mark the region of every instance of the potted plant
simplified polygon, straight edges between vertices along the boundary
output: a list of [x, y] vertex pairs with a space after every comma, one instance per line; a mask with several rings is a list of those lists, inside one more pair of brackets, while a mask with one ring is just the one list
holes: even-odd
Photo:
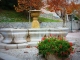
[[[48, 60], [58, 60], [67, 58], [70, 54], [72, 51], [73, 53], [72, 43], [70, 43], [61, 37], [60, 36], [56, 37], [51, 36], [49, 37], [43, 37], [41, 42], [38, 43], [38, 47], [39, 53], [40, 54], [46, 58]], [[51, 56], [52, 56], [52, 57], [51, 58]]]

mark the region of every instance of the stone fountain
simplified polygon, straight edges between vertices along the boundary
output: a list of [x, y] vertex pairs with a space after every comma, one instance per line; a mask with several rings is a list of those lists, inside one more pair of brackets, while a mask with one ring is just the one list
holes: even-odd
[[69, 29], [65, 27], [63, 29], [63, 27], [49, 28], [40, 28], [40, 25], [38, 21], [38, 17], [40, 13], [40, 10], [30, 10], [31, 14], [31, 17], [33, 17], [32, 28], [25, 29], [21, 28], [20, 29], [18, 28], [0, 28], [0, 33], [3, 37], [2, 41], [0, 43], [0, 48], [24, 48], [28, 45], [33, 46], [37, 45], [38, 42], [42, 40], [40, 39], [45, 35], [49, 36], [48, 35], [50, 34], [55, 35], [61, 35], [66, 36], [68, 32]]

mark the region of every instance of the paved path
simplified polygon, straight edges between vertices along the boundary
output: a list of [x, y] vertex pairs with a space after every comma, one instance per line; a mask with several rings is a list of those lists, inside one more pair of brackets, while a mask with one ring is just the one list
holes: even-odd
[[11, 49], [7, 50], [3, 49], [0, 49], [0, 54], [1, 52], [0, 56], [2, 59], [7, 60], [45, 60], [39, 56], [38, 53], [38, 49], [34, 47], [30, 47], [32, 48], [28, 48], [18, 49]]
[[[80, 51], [80, 46], [79, 48], [80, 44], [80, 31], [74, 31], [76, 32], [68, 33], [66, 37], [68, 41], [75, 43], [74, 49], [75, 47], [76, 51]], [[78, 52], [74, 53], [71, 57], [72, 57], [71, 60], [80, 60], [80, 52]]]
[[80, 31], [78, 32], [76, 31], [72, 33], [68, 33], [66, 37], [67, 40], [74, 43], [75, 42], [80, 40]]

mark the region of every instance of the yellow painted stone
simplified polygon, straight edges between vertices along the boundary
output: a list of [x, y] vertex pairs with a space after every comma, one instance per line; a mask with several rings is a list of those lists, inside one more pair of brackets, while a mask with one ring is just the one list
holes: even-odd
[[31, 17], [33, 17], [32, 26], [32, 28], [40, 28], [39, 21], [38, 23], [38, 18], [40, 14], [41, 10], [30, 10], [31, 14]]
[[39, 18], [35, 17], [34, 16], [32, 24], [32, 28], [40, 28], [39, 21], [38, 23], [38, 19]]

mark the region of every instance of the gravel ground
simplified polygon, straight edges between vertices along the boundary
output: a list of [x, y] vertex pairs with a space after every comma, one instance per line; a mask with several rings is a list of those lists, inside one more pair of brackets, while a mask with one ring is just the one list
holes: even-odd
[[[39, 55], [38, 54], [38, 49], [34, 47], [30, 47], [30, 48], [17, 49], [8, 49], [10, 50], [6, 49], [0, 49], [0, 52], [14, 57], [18, 58], [22, 60], [46, 60]], [[75, 54], [70, 55], [70, 56], [69, 60], [80, 60], [80, 52], [79, 51], [77, 52], [73, 53]]]
[[0, 52], [13, 56], [17, 58], [20, 58], [22, 60], [45, 60], [39, 56], [38, 53], [38, 49], [34, 47], [30, 47], [32, 48], [28, 48], [18, 49], [11, 49], [7, 50], [3, 49], [0, 49]]

